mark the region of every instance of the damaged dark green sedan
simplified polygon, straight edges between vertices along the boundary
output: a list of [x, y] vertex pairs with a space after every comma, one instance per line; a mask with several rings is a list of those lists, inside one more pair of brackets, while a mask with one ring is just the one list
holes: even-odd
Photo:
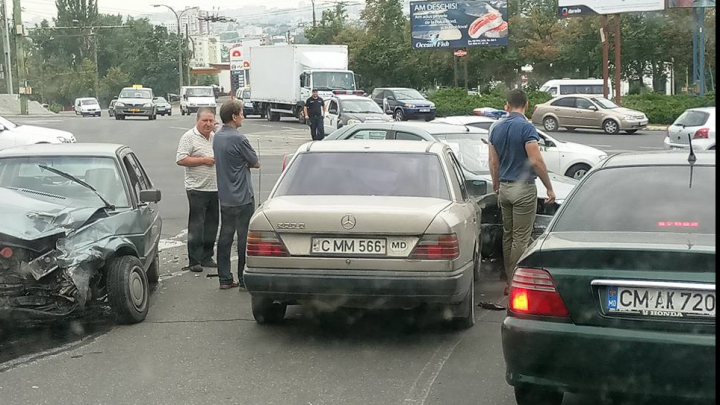
[[64, 144], [60, 145], [35, 145], [0, 150], [0, 320], [11, 321], [61, 318], [99, 305], [110, 306], [120, 323], [135, 323], [143, 321], [148, 313], [149, 283], [159, 281], [158, 249], [162, 223], [156, 205], [160, 197], [133, 151], [126, 146], [109, 144]]

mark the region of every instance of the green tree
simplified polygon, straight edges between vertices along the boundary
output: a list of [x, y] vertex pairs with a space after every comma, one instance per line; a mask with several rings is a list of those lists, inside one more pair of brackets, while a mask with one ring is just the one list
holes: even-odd
[[308, 42], [312, 44], [331, 44], [335, 43], [335, 37], [345, 29], [347, 17], [347, 11], [344, 3], [340, 2], [335, 5], [334, 9], [324, 10], [318, 26], [309, 28], [305, 30], [305, 36]]

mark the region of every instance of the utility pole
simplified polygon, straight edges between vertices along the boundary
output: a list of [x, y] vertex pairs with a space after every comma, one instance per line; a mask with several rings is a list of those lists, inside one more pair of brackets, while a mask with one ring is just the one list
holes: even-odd
[[189, 28], [187, 23], [185, 26], [185, 35], [186, 39], [188, 42], [192, 42], [193, 47], [192, 48], [192, 53], [188, 52], [188, 60], [186, 64], [187, 66], [187, 74], [186, 76], [188, 85], [192, 85], [191, 74], [191, 60], [195, 55], [195, 46], [194, 41], [190, 38], [189, 33]]
[[701, 7], [693, 8], [693, 36], [692, 40], [693, 48], [693, 92], [697, 95], [704, 96], [705, 92], [705, 34], [704, 30], [705, 8]]
[[315, 4], [315, 0], [311, 0], [312, 6], [313, 25], [313, 28], [316, 28], [316, 21]]
[[621, 91], [621, 14], [616, 14], [614, 19], [616, 24], [615, 25], [614, 43], [615, 61], [615, 100], [614, 100], [616, 104], [620, 104], [622, 100]]
[[602, 65], [603, 87], [603, 95], [605, 99], [609, 98], [609, 90], [608, 86], [609, 76], [609, 48], [607, 26], [607, 17], [604, 15], [600, 15], [600, 32], [602, 47]]
[[7, 92], [9, 94], [14, 94], [11, 56], [8, 20], [6, 14], [6, 0], [0, 0], [0, 18], [2, 21], [2, 35], [4, 59], [4, 67], [3, 71], [5, 75]]
[[464, 76], [465, 90], [469, 90], [468, 75], [468, 58], [467, 53], [463, 58], [464, 72]]
[[24, 29], [22, 24], [21, 7], [20, 0], [13, 0], [13, 10], [14, 28], [16, 47], [16, 57], [18, 73], [18, 79], [20, 106], [20, 115], [28, 115], [27, 84], [25, 66], [24, 39]]
[[98, 45], [97, 34], [91, 27], [91, 35], [94, 41], [93, 47], [95, 70], [95, 82], [94, 86], [95, 92], [95, 97], [98, 101], [100, 97], [99, 94], [99, 75], [98, 52]]

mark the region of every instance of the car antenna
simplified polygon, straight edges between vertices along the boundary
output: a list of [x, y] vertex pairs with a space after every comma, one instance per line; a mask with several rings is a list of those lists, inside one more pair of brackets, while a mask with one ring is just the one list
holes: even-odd
[[460, 118], [455, 117], [455, 120], [459, 122], [459, 123], [465, 127], [467, 133], [468, 132], [469, 134], [470, 130], [469, 127], [463, 122], [460, 120], [458, 119]]
[[688, 162], [690, 165], [690, 181], [689, 188], [692, 188], [692, 182], [694, 165], [697, 160], [697, 158], [694, 152], [693, 146], [692, 143], [692, 138], [690, 133], [688, 133], [687, 137], [688, 135], [690, 153], [688, 157]]

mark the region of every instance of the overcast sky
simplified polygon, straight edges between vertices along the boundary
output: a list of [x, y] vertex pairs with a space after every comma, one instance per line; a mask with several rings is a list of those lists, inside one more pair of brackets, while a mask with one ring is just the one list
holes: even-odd
[[[150, 4], [158, 3], [166, 4], [178, 10], [188, 7], [199, 6], [205, 10], [211, 11], [213, 7], [223, 9], [236, 9], [241, 8], [245, 5], [261, 4], [271, 8], [275, 7], [282, 8], [296, 7], [300, 0], [264, 0], [260, 3], [256, 0], [146, 0], [98, 0], [100, 13], [134, 15], [152, 13], [161, 10], [157, 8], [153, 8]], [[55, 0], [20, 0], [23, 7], [23, 20], [28, 21], [45, 18], [50, 19], [56, 16]], [[9, 11], [12, 11], [12, 1], [7, 1]]]

